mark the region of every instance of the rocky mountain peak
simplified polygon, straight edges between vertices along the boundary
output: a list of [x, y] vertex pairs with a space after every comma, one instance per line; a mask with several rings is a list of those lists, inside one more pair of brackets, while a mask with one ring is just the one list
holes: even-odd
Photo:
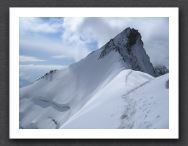
[[155, 74], [154, 69], [149, 57], [146, 53], [145, 49], [143, 47], [143, 42], [141, 38], [141, 35], [138, 30], [128, 27], [116, 36], [103, 46], [99, 58], [100, 59], [104, 57], [109, 53], [112, 51], [118, 52], [121, 55], [122, 59], [126, 65], [129, 65], [131, 69], [140, 71], [148, 73], [154, 76], [155, 76]]

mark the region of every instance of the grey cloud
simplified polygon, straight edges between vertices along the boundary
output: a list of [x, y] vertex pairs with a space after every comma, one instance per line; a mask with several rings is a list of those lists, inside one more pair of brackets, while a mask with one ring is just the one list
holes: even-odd
[[99, 48], [120, 32], [127, 27], [130, 27], [138, 29], [142, 36], [142, 37], [146, 51], [150, 57], [151, 60], [154, 65], [157, 64], [163, 64], [167, 66], [168, 66], [169, 39], [169, 22], [168, 18], [163, 17], [163, 18], [158, 17], [150, 18], [119, 18], [106, 18], [98, 17], [94, 18], [90, 17], [91, 18], [85, 18], [81, 25], [79, 27], [79, 32], [87, 38], [95, 39], [98, 43]]

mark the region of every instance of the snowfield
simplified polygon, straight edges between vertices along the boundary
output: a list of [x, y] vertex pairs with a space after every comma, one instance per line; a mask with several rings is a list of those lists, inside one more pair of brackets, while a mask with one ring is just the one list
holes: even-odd
[[64, 69], [51, 71], [33, 83], [20, 89], [20, 112], [19, 116], [20, 124], [20, 128], [32, 129], [43, 128], [47, 129], [74, 128], [100, 128], [104, 129], [119, 128], [168, 128], [169, 124], [168, 113], [169, 112], [168, 105], [169, 104], [167, 83], [168, 79], [168, 74], [155, 78], [155, 71], [143, 47], [143, 43], [140, 35], [137, 30], [127, 28], [113, 39], [112, 39], [100, 49], [93, 52], [79, 62], [75, 63]]

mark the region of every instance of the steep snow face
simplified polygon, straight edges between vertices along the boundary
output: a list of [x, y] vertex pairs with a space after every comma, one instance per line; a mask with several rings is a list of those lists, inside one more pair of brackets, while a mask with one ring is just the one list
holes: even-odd
[[126, 67], [122, 63], [119, 53], [113, 52], [109, 53], [109, 55], [99, 60], [98, 58], [101, 51], [102, 50], [98, 50], [89, 55], [84, 59], [79, 62], [74, 64], [67, 68], [63, 70], [50, 73], [46, 76], [32, 84], [26, 87], [20, 89], [20, 127], [25, 128], [57, 128], [82, 107], [96, 92], [102, 88], [115, 76]]
[[108, 85], [97, 93], [79, 112], [69, 119], [66, 123], [61, 126], [61, 128], [85, 129], [89, 129], [93, 128], [100, 129], [98, 128], [105, 129], [124, 128], [129, 129], [133, 128], [136, 129], [140, 128], [143, 129], [154, 128], [158, 128], [162, 129], [164, 128], [168, 128], [169, 124], [168, 113], [168, 89], [166, 85], [168, 81], [168, 74], [157, 78], [154, 78], [144, 73], [130, 70], [124, 70], [117, 75]]
[[[32, 84], [26, 87], [20, 88], [20, 128], [60, 128], [68, 119], [74, 115], [94, 96], [111, 82], [111, 80], [119, 74], [123, 70], [130, 69], [142, 71], [153, 75], [153, 67], [148, 58], [143, 47], [140, 34], [136, 30], [128, 28], [118, 35], [108, 43], [100, 49], [93, 52], [87, 56], [87, 57], [76, 63], [71, 65], [65, 69], [57, 71], [52, 71], [41, 78]], [[114, 85], [114, 89], [116, 88]]]

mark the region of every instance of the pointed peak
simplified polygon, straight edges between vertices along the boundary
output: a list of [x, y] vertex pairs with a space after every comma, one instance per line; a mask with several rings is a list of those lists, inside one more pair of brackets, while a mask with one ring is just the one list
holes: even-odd
[[102, 50], [98, 59], [100, 59], [104, 57], [111, 52], [114, 51], [119, 53], [124, 63], [125, 64], [129, 64], [133, 70], [137, 70], [141, 71], [154, 75], [154, 69], [152, 64], [150, 61], [149, 57], [146, 53], [145, 49], [143, 47], [143, 43], [141, 37], [141, 35], [138, 30], [128, 27], [119, 34], [112, 39], [106, 44], [102, 47]]
[[132, 28], [128, 27], [124, 29], [123, 32], [127, 32], [131, 30], [131, 29]]
[[99, 58], [102, 58], [103, 57], [111, 51], [113, 50], [118, 51], [121, 49], [126, 50], [128, 53], [132, 50], [130, 50], [133, 45], [135, 44], [138, 39], [141, 39], [141, 37], [140, 33], [136, 29], [128, 27], [128, 28], [125, 29], [120, 33], [112, 39], [110, 39], [110, 41], [103, 46], [103, 52], [102, 50], [101, 54]]
[[[135, 38], [135, 39], [139, 37], [140, 36], [141, 36], [138, 30], [133, 28], [127, 27], [129, 28], [124, 29], [120, 34], [122, 35], [122, 34], [126, 34], [127, 38]], [[121, 36], [123, 37], [125, 36]]]

